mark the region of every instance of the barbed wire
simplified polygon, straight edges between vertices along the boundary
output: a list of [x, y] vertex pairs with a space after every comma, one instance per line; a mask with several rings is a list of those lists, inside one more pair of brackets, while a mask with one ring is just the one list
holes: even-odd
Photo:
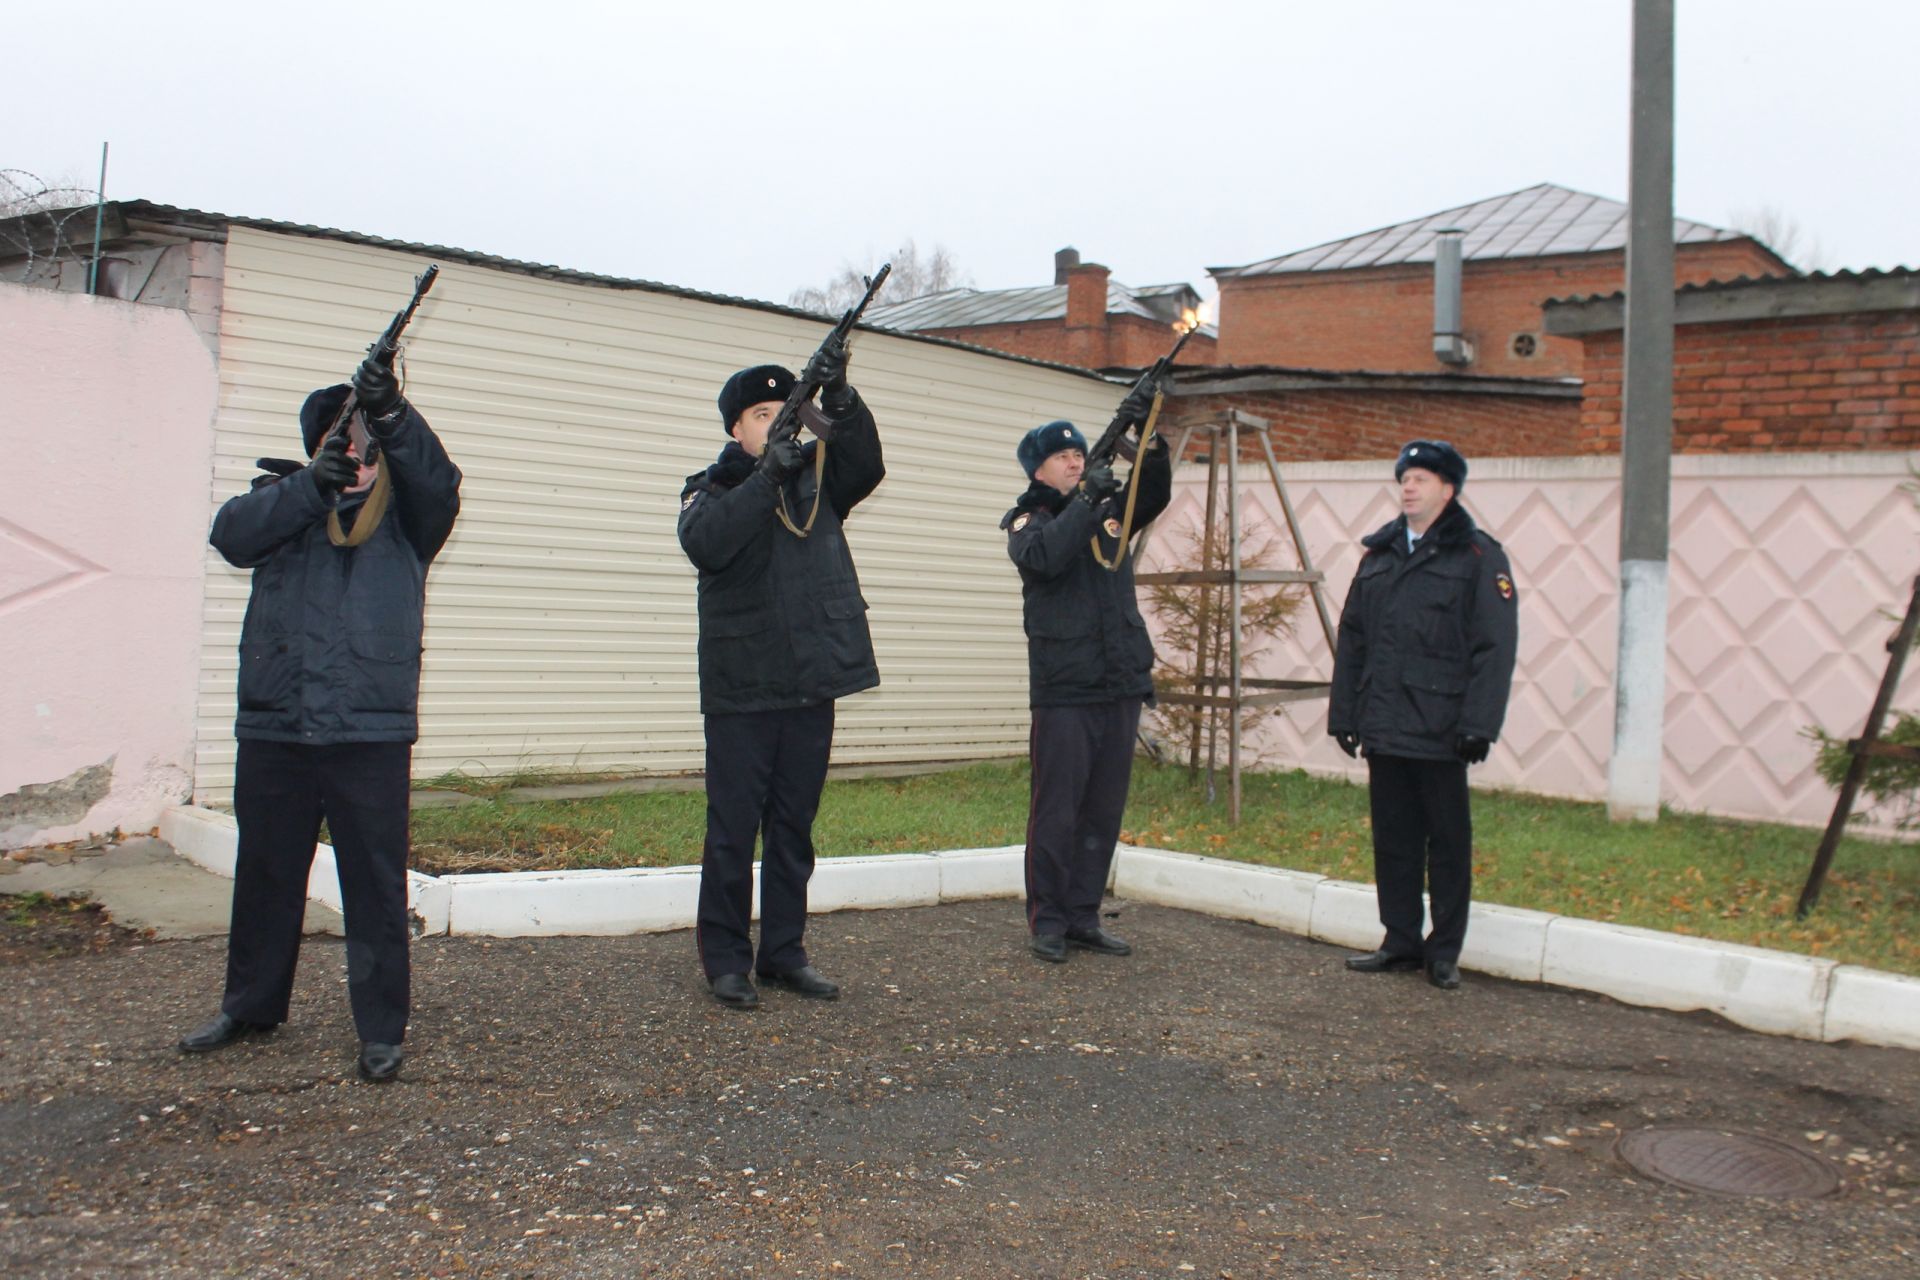
[[18, 257], [18, 264], [0, 267], [0, 273], [16, 282], [26, 281], [60, 258], [84, 264], [90, 251], [93, 213], [97, 190], [75, 184], [50, 183], [24, 168], [0, 168], [0, 262]]

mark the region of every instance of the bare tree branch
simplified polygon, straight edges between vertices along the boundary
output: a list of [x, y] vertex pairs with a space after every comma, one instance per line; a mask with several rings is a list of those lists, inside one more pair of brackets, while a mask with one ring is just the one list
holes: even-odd
[[[893, 268], [875, 304], [897, 303], [971, 284], [971, 277], [962, 272], [948, 250], [938, 244], [924, 256], [909, 237], [887, 259]], [[789, 305], [828, 315], [841, 313], [858, 301], [866, 289], [866, 280], [878, 269], [879, 261], [870, 258], [864, 265], [849, 262], [823, 287], [797, 289], [790, 296]]]

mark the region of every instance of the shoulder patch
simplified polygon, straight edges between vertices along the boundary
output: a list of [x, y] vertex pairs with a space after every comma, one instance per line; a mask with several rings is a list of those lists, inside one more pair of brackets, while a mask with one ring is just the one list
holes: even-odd
[[1121, 530], [1120, 522], [1117, 518], [1107, 517], [1103, 524], [1104, 531], [1110, 537], [1118, 538]]
[[1509, 575], [1503, 572], [1496, 574], [1494, 581], [1495, 587], [1502, 599], [1510, 601], [1514, 598], [1515, 592], [1513, 581]]
[[681, 505], [681, 510], [684, 511], [692, 505], [700, 495], [700, 491], [696, 490], [687, 494], [684, 498]]
[[1019, 532], [1030, 522], [1031, 518], [1030, 513], [1022, 513], [1014, 519], [1010, 527], [1012, 532]]

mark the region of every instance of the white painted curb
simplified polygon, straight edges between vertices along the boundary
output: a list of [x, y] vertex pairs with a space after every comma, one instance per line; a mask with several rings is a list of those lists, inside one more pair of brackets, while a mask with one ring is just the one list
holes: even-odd
[[1826, 1005], [1835, 961], [1561, 916], [1549, 924], [1542, 979], [1548, 983], [1606, 994], [1624, 1002], [1680, 1010], [1707, 1009], [1752, 1029], [1822, 1039]]
[[[1490, 904], [1474, 903], [1461, 966], [1475, 972], [1596, 992], [1630, 1003], [1676, 1010], [1709, 1009], [1742, 1026], [1765, 1032], [1920, 1049], [1920, 979], [1810, 957]], [[494, 936], [619, 935], [693, 927], [699, 868], [685, 867], [430, 876], [409, 872], [409, 906], [428, 933]], [[1116, 854], [1115, 891], [1126, 899], [1254, 922], [1358, 951], [1378, 947], [1382, 934], [1373, 885], [1173, 851], [1121, 845]], [[811, 912], [902, 907], [1024, 895], [1024, 848], [1009, 846], [933, 853], [820, 859], [809, 889]], [[216, 874], [233, 875], [238, 829], [230, 816], [178, 805], [161, 815], [160, 835], [186, 857]], [[330, 847], [318, 847], [308, 892], [317, 899], [337, 906], [338, 886]]]

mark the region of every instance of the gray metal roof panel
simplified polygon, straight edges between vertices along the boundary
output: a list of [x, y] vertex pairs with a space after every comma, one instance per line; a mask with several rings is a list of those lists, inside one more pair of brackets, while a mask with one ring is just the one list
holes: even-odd
[[[958, 328], [1063, 319], [1067, 309], [1067, 285], [1050, 285], [997, 290], [955, 289], [902, 302], [871, 307], [865, 317], [869, 322], [886, 328], [920, 330]], [[1138, 300], [1138, 292], [1109, 278], [1107, 312], [1156, 319], [1152, 311]]]
[[[1628, 207], [1623, 203], [1549, 183], [1531, 187], [1241, 266], [1210, 268], [1217, 279], [1312, 271], [1323, 271], [1433, 261], [1437, 231], [1450, 228], [1462, 229], [1462, 256], [1469, 260], [1589, 253], [1625, 248]], [[1686, 219], [1674, 219], [1675, 243], [1741, 240], [1746, 234]]]

